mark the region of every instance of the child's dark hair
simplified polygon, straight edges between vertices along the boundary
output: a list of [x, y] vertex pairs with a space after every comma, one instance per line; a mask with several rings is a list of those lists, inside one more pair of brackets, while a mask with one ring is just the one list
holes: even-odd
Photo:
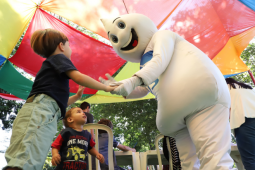
[[72, 110], [76, 108], [76, 107], [69, 109], [66, 113], [64, 118], [63, 119], [63, 123], [66, 128], [70, 126], [69, 125], [67, 120], [70, 116], [71, 118], [72, 112]]
[[53, 54], [60, 42], [61, 44], [61, 41], [64, 45], [68, 39], [65, 34], [57, 30], [51, 29], [42, 29], [34, 32], [32, 35], [30, 43], [32, 48], [34, 51], [36, 53], [41, 56], [45, 58], [47, 58], [52, 54]]
[[225, 79], [227, 84], [229, 84], [232, 88], [236, 89], [236, 88], [235, 84], [239, 85], [239, 87], [246, 89], [253, 89], [251, 86], [241, 82], [239, 82], [232, 78], [227, 78]]
[[[113, 125], [111, 121], [107, 119], [103, 118], [99, 120], [98, 124], [103, 124], [111, 128], [112, 129], [113, 129]], [[106, 131], [102, 130], [97, 131], [100, 133], [106, 133]]]

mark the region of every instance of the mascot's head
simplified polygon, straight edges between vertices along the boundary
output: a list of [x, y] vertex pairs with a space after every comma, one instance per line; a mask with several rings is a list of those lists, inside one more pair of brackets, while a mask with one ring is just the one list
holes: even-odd
[[153, 22], [147, 17], [141, 14], [126, 14], [128, 15], [123, 15], [119, 17], [110, 19], [102, 19], [102, 21], [107, 32], [112, 45], [117, 54], [122, 58], [128, 61], [134, 62], [138, 62], [139, 63], [144, 52], [149, 42], [153, 35], [157, 30], [157, 28]]

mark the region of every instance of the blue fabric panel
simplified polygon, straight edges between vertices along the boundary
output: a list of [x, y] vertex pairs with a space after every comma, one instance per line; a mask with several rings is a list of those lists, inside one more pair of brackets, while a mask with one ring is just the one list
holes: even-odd
[[0, 54], [0, 65], [2, 65], [2, 63], [7, 59], [5, 57]]
[[248, 7], [254, 11], [255, 11], [255, 0], [238, 0]]
[[228, 75], [224, 75], [224, 78], [232, 77], [233, 76], [244, 73], [243, 71], [242, 73], [232, 74]]

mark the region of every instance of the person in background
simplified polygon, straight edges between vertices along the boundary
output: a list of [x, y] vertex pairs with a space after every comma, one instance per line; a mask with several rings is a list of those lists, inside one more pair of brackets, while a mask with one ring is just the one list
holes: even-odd
[[[99, 134], [98, 138], [99, 144], [99, 153], [100, 153], [104, 156], [105, 160], [105, 162], [104, 163], [100, 163], [101, 170], [109, 170], [108, 163], [108, 134], [107, 132], [103, 130], [99, 130]], [[117, 148], [123, 151], [129, 151], [136, 152], [136, 150], [127, 146], [120, 144], [115, 140], [115, 137], [113, 137], [113, 147], [116, 148]], [[113, 129], [113, 125], [111, 121], [103, 118], [99, 120], [98, 124], [103, 124]], [[122, 170], [122, 168], [118, 167], [116, 162], [116, 158], [114, 152], [113, 150], [113, 152], [114, 170]]]
[[255, 92], [251, 86], [241, 82], [239, 82], [232, 78], [226, 78], [226, 82], [228, 86], [230, 93], [231, 98], [230, 119], [230, 124], [231, 128], [234, 132], [236, 139], [238, 149], [240, 153], [243, 164], [246, 170], [255, 170]]
[[[80, 106], [80, 107], [83, 111], [87, 117], [87, 121], [86, 124], [89, 123], [94, 123], [94, 118], [92, 114], [88, 112], [90, 112], [90, 104], [87, 102], [83, 102]], [[92, 128], [90, 131], [92, 138], [93, 140], [94, 138], [94, 132]]]

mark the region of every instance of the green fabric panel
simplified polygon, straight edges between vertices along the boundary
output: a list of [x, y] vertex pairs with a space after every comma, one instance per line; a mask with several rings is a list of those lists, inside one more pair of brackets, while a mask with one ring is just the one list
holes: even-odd
[[[82, 97], [90, 96], [92, 94], [83, 94]], [[72, 96], [76, 94], [77, 93], [72, 93], [70, 92], [69, 96]]]
[[33, 82], [22, 75], [18, 72], [10, 62], [10, 61], [7, 60], [5, 64], [2, 67], [0, 71], [0, 88], [22, 99], [26, 100], [32, 88]]

